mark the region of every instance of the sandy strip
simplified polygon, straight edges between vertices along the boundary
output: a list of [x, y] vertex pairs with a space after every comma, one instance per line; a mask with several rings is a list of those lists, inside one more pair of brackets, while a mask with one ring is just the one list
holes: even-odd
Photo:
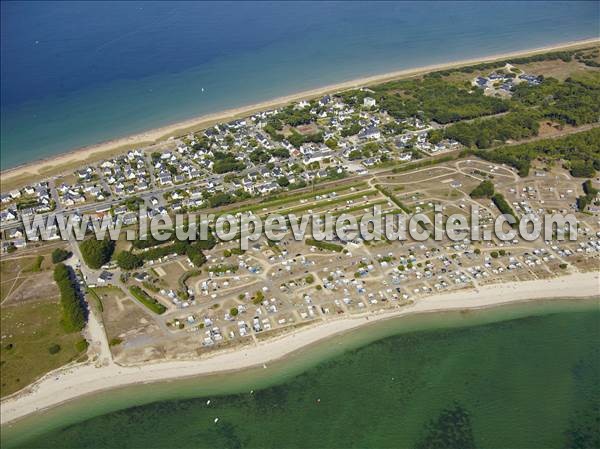
[[420, 300], [415, 304], [401, 310], [369, 316], [368, 322], [365, 316], [339, 318], [312, 327], [301, 329], [291, 334], [260, 343], [256, 346], [235, 351], [221, 352], [199, 360], [165, 362], [132, 367], [113, 365], [97, 368], [90, 364], [48, 374], [34, 385], [33, 392], [17, 394], [4, 400], [0, 405], [0, 423], [5, 424], [41, 410], [84, 395], [108, 389], [141, 383], [237, 370], [264, 364], [281, 358], [299, 349], [332, 336], [378, 321], [409, 314], [487, 307], [538, 299], [575, 297], [579, 298], [600, 296], [600, 272], [572, 274], [558, 278], [482, 286], [478, 289], [435, 295]]
[[136, 147], [146, 146], [169, 137], [182, 135], [192, 130], [199, 130], [217, 123], [247, 116], [259, 111], [270, 109], [295, 101], [317, 97], [324, 94], [386, 81], [392, 79], [412, 76], [432, 71], [440, 70], [477, 63], [531, 55], [544, 52], [574, 48], [600, 43], [600, 39], [594, 38], [521, 51], [492, 55], [482, 58], [461, 60], [448, 63], [408, 69], [372, 76], [361, 78], [326, 86], [250, 105], [201, 116], [137, 134], [78, 149], [0, 172], [3, 182], [7, 183], [16, 178], [43, 174], [48, 176], [60, 173], [60, 166], [69, 166], [76, 162], [89, 163], [115, 153]]

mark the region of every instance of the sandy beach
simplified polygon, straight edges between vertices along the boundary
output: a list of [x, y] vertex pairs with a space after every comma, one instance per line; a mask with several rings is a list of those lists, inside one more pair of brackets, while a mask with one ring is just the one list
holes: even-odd
[[333, 336], [379, 321], [412, 314], [484, 308], [526, 301], [556, 298], [579, 298], [600, 297], [600, 272], [570, 274], [559, 278], [489, 285], [474, 289], [435, 295], [418, 300], [415, 304], [398, 310], [376, 314], [338, 318], [298, 330], [293, 333], [260, 343], [253, 347], [219, 352], [197, 360], [164, 362], [145, 365], [124, 367], [115, 364], [99, 367], [89, 364], [60, 369], [48, 374], [32, 386], [2, 401], [0, 405], [0, 423], [4, 425], [28, 415], [79, 397], [105, 390], [129, 385], [240, 370], [284, 358], [295, 351]]
[[420, 75], [428, 72], [447, 69], [472, 64], [525, 56], [551, 51], [572, 49], [599, 43], [600, 39], [595, 38], [526, 50], [488, 56], [483, 58], [469, 59], [441, 64], [408, 69], [360, 78], [293, 94], [254, 104], [201, 116], [137, 134], [78, 149], [0, 172], [3, 191], [37, 179], [41, 176], [48, 177], [70, 170], [86, 163], [91, 163], [114, 154], [120, 153], [132, 148], [147, 146], [167, 139], [174, 136], [180, 136], [192, 131], [197, 131], [213, 125], [217, 123], [247, 116], [260, 111], [275, 108], [293, 101], [313, 98], [329, 93], [396, 79]]

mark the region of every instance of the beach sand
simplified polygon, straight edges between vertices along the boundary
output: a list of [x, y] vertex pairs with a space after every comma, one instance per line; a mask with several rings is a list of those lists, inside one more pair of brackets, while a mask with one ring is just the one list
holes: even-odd
[[299, 100], [317, 97], [325, 94], [397, 79], [420, 75], [429, 72], [463, 66], [472, 64], [525, 56], [552, 51], [578, 48], [600, 43], [600, 38], [584, 40], [520, 51], [494, 55], [482, 58], [462, 60], [444, 64], [425, 66], [356, 79], [322, 87], [254, 104], [201, 116], [144, 132], [138, 134], [116, 139], [64, 153], [48, 158], [6, 170], [1, 172], [1, 190], [5, 191], [39, 179], [41, 176], [50, 177], [78, 167], [87, 163], [91, 163], [131, 149], [148, 146], [175, 136], [181, 136], [193, 131], [204, 129], [218, 123], [248, 116], [260, 111], [271, 109]]
[[398, 310], [367, 315], [337, 318], [309, 327], [300, 329], [290, 334], [262, 342], [255, 346], [218, 352], [196, 360], [163, 362], [127, 367], [114, 364], [96, 368], [92, 363], [60, 369], [48, 374], [30, 387], [3, 400], [0, 405], [0, 423], [4, 425], [28, 415], [79, 397], [104, 390], [136, 384], [241, 370], [281, 359], [300, 349], [328, 338], [380, 321], [412, 314], [484, 308], [526, 301], [556, 298], [579, 298], [600, 297], [600, 272], [570, 274], [558, 278], [488, 285], [475, 289], [433, 295], [419, 300], [414, 304]]

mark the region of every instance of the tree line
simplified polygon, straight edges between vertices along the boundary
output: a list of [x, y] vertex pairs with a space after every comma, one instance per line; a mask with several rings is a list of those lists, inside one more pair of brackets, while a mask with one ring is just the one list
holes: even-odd
[[528, 176], [532, 161], [538, 159], [550, 163], [560, 160], [564, 161], [565, 167], [570, 170], [572, 176], [589, 178], [595, 176], [596, 170], [600, 170], [600, 127], [558, 138], [541, 140], [517, 145], [507, 146], [487, 151], [481, 150], [473, 152], [479, 157], [492, 162], [508, 164], [516, 168], [522, 177]]
[[81, 331], [85, 325], [85, 309], [78, 291], [76, 279], [71, 268], [62, 263], [58, 263], [55, 267], [53, 277], [59, 289], [62, 314], [61, 324], [66, 332], [72, 332]]

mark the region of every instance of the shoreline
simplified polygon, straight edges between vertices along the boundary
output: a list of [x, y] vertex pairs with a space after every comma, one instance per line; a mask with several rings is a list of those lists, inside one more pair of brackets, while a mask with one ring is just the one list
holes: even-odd
[[146, 146], [165, 141], [170, 138], [209, 127], [217, 123], [245, 117], [257, 112], [274, 108], [302, 99], [307, 99], [334, 92], [392, 80], [411, 77], [434, 71], [459, 67], [478, 63], [489, 62], [516, 57], [522, 57], [540, 53], [577, 48], [600, 43], [600, 38], [593, 38], [568, 42], [536, 48], [455, 61], [439, 64], [411, 68], [381, 74], [362, 77], [291, 94], [257, 103], [198, 116], [182, 121], [123, 137], [113, 139], [96, 144], [70, 150], [0, 171], [3, 184], [22, 182], [27, 182], [27, 178], [38, 176], [51, 176], [66, 170], [73, 164], [91, 163], [114, 154], [118, 154], [139, 146]]
[[[254, 346], [221, 351], [197, 360], [167, 361], [142, 365], [122, 366], [114, 364], [98, 368], [91, 363], [63, 368], [47, 374], [35, 383], [0, 402], [0, 423], [3, 427], [23, 418], [99, 392], [135, 385], [241, 371], [276, 361], [283, 361], [296, 352], [335, 337], [380, 321], [394, 319], [409, 315], [492, 308], [511, 304], [559, 298], [583, 299], [588, 298], [600, 298], [600, 272], [588, 272], [571, 274], [556, 278], [486, 285], [479, 288], [438, 294], [423, 298], [411, 305], [398, 310], [335, 319], [297, 330], [291, 333], [261, 342]], [[60, 381], [55, 380], [60, 375]]]

